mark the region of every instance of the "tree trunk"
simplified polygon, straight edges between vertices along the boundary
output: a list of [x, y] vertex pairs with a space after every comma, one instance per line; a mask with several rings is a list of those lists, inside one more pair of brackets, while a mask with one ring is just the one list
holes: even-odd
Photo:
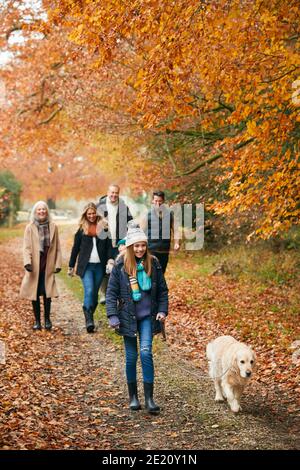
[[14, 223], [14, 204], [12, 200], [11, 200], [9, 204], [9, 208], [8, 221], [8, 227], [11, 228], [13, 227]]

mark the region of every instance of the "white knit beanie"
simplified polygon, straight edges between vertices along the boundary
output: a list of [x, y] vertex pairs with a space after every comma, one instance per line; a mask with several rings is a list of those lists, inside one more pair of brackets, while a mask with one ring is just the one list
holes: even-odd
[[147, 236], [137, 223], [133, 221], [129, 221], [127, 225], [128, 229], [126, 237], [126, 247], [128, 247], [134, 244], [134, 243], [143, 242], [147, 242]]

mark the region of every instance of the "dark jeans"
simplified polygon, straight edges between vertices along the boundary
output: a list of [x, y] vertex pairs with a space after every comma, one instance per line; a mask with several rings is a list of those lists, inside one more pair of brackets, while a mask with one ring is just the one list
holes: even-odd
[[167, 267], [169, 257], [169, 253], [155, 252], [151, 251], [152, 255], [153, 255], [158, 258], [159, 261], [162, 268], [164, 275]]
[[[152, 351], [152, 324], [151, 317], [149, 316], [145, 318], [137, 321], [137, 326], [139, 335], [140, 349], [140, 355], [144, 382], [150, 383], [154, 383], [154, 369]], [[137, 360], [138, 356], [137, 345], [137, 337], [132, 337], [124, 336], [125, 351], [126, 357], [126, 377], [128, 383], [137, 382]]]
[[100, 286], [104, 276], [104, 266], [100, 263], [88, 263], [86, 270], [82, 279], [84, 290], [84, 300], [83, 305], [88, 309], [96, 306], [98, 302], [98, 294]]

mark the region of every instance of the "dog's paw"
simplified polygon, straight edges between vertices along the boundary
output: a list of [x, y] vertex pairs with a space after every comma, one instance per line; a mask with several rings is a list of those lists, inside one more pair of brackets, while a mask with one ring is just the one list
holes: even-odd
[[218, 402], [222, 402], [224, 401], [224, 397], [222, 392], [219, 387], [216, 387], [215, 392], [215, 401]]
[[241, 411], [241, 407], [238, 405], [233, 405], [230, 407], [232, 412], [236, 414], [237, 413], [240, 411]]
[[224, 397], [217, 396], [219, 397], [217, 397], [216, 395], [215, 400], [215, 402], [220, 403], [225, 401], [224, 398]]
[[241, 407], [239, 403], [235, 400], [230, 403], [229, 403], [231, 411], [234, 413], [239, 413], [237, 412], [241, 411]]

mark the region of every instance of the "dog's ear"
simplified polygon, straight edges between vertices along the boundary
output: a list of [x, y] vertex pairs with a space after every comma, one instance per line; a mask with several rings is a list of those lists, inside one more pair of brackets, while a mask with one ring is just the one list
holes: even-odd
[[238, 359], [236, 354], [234, 354], [231, 365], [231, 370], [236, 373], [239, 374]]

